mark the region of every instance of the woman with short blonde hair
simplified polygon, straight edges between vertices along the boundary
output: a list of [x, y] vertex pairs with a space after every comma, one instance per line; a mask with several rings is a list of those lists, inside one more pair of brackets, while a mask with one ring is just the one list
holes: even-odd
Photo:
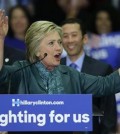
[[55, 23], [47, 21], [36, 21], [38, 22], [34, 22], [29, 28], [26, 33], [25, 40], [26, 45], [27, 49], [27, 59], [31, 62], [33, 63], [34, 62], [37, 60], [37, 56], [36, 55], [38, 51], [41, 40], [51, 32], [53, 31], [57, 31], [62, 39], [62, 31], [61, 27], [57, 26]]

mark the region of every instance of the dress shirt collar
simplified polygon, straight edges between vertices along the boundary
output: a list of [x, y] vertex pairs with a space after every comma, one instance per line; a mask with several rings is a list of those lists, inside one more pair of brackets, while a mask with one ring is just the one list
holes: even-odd
[[77, 66], [77, 70], [80, 72], [82, 68], [83, 63], [85, 55], [84, 51], [81, 56], [74, 62], [71, 61], [68, 55], [66, 58], [66, 65], [69, 66], [70, 66], [71, 63], [75, 63]]

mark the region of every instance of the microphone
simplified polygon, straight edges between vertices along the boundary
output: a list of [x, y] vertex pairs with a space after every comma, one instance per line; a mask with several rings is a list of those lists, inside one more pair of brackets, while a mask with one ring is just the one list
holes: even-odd
[[12, 73], [9, 78], [8, 87], [8, 94], [10, 94], [11, 88], [11, 82], [13, 75], [19, 71], [23, 70], [24, 69], [37, 63], [38, 62], [42, 61], [48, 54], [46, 53], [45, 52], [43, 58], [40, 59], [32, 63], [21, 68], [20, 68]]

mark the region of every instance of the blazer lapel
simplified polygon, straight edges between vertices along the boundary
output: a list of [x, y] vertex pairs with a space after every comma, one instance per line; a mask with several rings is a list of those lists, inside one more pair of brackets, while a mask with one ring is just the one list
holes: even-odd
[[73, 90], [71, 90], [72, 88], [70, 84], [70, 75], [69, 77], [67, 68], [65, 68], [63, 69], [60, 64], [59, 69], [60, 73], [61, 71], [62, 82], [63, 80], [63, 86], [65, 90], [64, 89], [65, 92], [63, 93], [67, 94], [71, 94]]
[[89, 67], [90, 63], [89, 60], [86, 54], [83, 61], [83, 63], [82, 67], [81, 72], [86, 72], [84, 73], [90, 72], [90, 65]]
[[33, 75], [34, 75], [37, 82], [39, 86], [43, 88], [45, 91], [45, 85], [43, 84], [41, 76], [40, 76], [38, 71], [35, 65], [31, 66], [32, 70], [31, 68]]
[[[65, 71], [60, 68], [58, 69], [62, 72], [61, 75], [63, 81], [63, 85], [66, 90], [68, 88], [68, 84], [70, 79], [67, 74], [67, 70]], [[65, 57], [63, 58], [62, 58], [60, 62], [62, 66], [63, 65], [66, 65], [66, 57]], [[65, 81], [65, 82], [64, 83], [64, 81]]]

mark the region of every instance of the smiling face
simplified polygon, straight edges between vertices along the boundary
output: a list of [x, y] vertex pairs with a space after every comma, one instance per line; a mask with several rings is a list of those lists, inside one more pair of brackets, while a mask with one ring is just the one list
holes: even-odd
[[50, 32], [45, 38], [43, 38], [39, 46], [39, 50], [36, 55], [38, 55], [36, 56], [40, 58], [39, 59], [43, 58], [45, 53], [47, 53], [47, 55], [43, 61], [42, 61], [45, 66], [50, 70], [59, 65], [60, 63], [61, 56], [62, 50], [63, 49], [62, 46], [62, 41], [60, 35], [57, 33], [59, 32], [54, 31]]
[[79, 57], [83, 51], [84, 37], [82, 34], [80, 27], [80, 25], [76, 23], [71, 23], [73, 24], [66, 24], [62, 26], [63, 34], [63, 45], [64, 49], [65, 49], [70, 57], [76, 57], [75, 59]]

